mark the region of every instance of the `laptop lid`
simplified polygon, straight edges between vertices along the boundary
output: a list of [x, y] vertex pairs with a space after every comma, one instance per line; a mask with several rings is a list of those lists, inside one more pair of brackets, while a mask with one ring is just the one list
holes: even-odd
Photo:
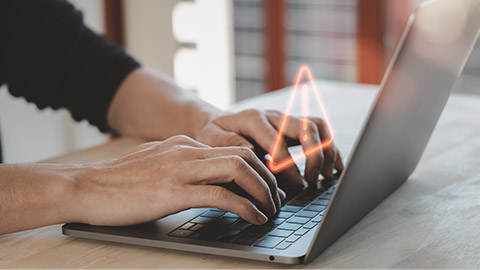
[[309, 248], [304, 261], [308, 263], [317, 256], [404, 182], [416, 167], [457, 79], [460, 75], [478, 37], [480, 30], [480, 0], [438, 0], [425, 2], [412, 14], [394, 55], [382, 81], [379, 93], [347, 164], [338, 184], [332, 200]]

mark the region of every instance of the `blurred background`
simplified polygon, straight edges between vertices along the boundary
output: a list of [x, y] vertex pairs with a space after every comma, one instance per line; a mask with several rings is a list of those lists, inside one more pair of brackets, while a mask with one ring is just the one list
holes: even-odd
[[[311, 66], [317, 79], [375, 84], [379, 84], [410, 14], [420, 0], [156, 0], [69, 0], [79, 9], [83, 11], [86, 24], [99, 33], [106, 35], [115, 43], [122, 46], [145, 66], [158, 70], [174, 78], [178, 84], [218, 107], [227, 109], [236, 102], [291, 85], [297, 67], [305, 63]], [[36, 161], [105, 142], [110, 138], [84, 122], [78, 123], [71, 120], [69, 113], [63, 110], [55, 111], [49, 109], [40, 111], [22, 99], [10, 97], [5, 86], [0, 89], [0, 118], [5, 163]], [[454, 91], [480, 95], [480, 42], [475, 48]]]

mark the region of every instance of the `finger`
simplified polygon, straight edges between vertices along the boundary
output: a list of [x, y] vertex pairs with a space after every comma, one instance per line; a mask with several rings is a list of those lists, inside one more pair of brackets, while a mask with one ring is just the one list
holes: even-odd
[[218, 146], [236, 146], [245, 147], [251, 150], [254, 150], [254, 147], [248, 140], [241, 136], [236, 133], [232, 132], [225, 131], [218, 129], [220, 130], [215, 139], [216, 143], [215, 145]]
[[278, 190], [279, 190], [280, 197], [282, 202], [285, 200], [286, 196], [285, 190], [284, 192], [283, 190], [279, 188]]
[[278, 188], [277, 182], [274, 176], [267, 168], [263, 163], [255, 154], [252, 150], [242, 147], [214, 147], [216, 148], [204, 149], [200, 149], [197, 151], [200, 158], [210, 158], [217, 157], [232, 156], [236, 155], [244, 159], [263, 179], [268, 185], [277, 210], [279, 209], [281, 204], [281, 200]]
[[[247, 124], [243, 128], [241, 132], [256, 141], [258, 145], [267, 151], [270, 151], [270, 149], [277, 136], [277, 132], [273, 126], [270, 123], [263, 113], [254, 110], [252, 111], [245, 111], [242, 116]], [[296, 166], [291, 166], [286, 168], [283, 172], [288, 179], [294, 184], [301, 187], [305, 187], [305, 184], [301, 175]], [[275, 163], [291, 158], [288, 151], [288, 147], [284, 140], [282, 140], [279, 145], [277, 154], [274, 161]]]
[[337, 155], [335, 164], [335, 168], [338, 172], [342, 172], [344, 170], [344, 166], [343, 161], [341, 156], [340, 151], [337, 150]]
[[[324, 159], [324, 164], [321, 173], [326, 178], [333, 179], [333, 169], [335, 166], [337, 158], [337, 154], [336, 147], [332, 144], [328, 146], [323, 149]], [[329, 131], [325, 121], [321, 119], [317, 118], [310, 119], [317, 125], [320, 136], [322, 141], [328, 140], [332, 136]]]
[[[241, 112], [236, 115], [236, 121], [228, 121], [222, 122], [222, 127], [226, 130], [232, 131], [251, 138], [262, 148], [269, 152], [276, 137], [276, 131], [268, 121], [263, 113], [257, 110], [251, 110], [246, 110]], [[283, 171], [284, 175], [294, 184], [301, 187], [305, 187], [306, 185], [301, 175], [296, 166], [290, 166]], [[275, 161], [289, 159], [290, 155], [287, 149], [287, 146], [284, 140], [281, 140], [275, 160]]]
[[[316, 187], [318, 182], [318, 177], [323, 167], [324, 157], [321, 146], [321, 141], [318, 129], [316, 124], [308, 119], [300, 119], [296, 117], [290, 117], [289, 122], [284, 131], [285, 136], [292, 138], [298, 138], [306, 156], [305, 178], [311, 186]], [[283, 115], [267, 113], [267, 118], [273, 125], [278, 127], [283, 119]]]
[[200, 185], [198, 186], [187, 186], [185, 192], [189, 194], [187, 204], [185, 208], [196, 207], [214, 207], [234, 213], [250, 223], [258, 225], [266, 223], [268, 219], [251, 201], [232, 192], [220, 186], [210, 186]]
[[276, 208], [269, 186], [257, 172], [242, 158], [238, 156], [224, 156], [222, 157], [217, 157], [192, 161], [190, 161], [190, 168], [183, 173], [188, 176], [182, 179], [191, 179], [186, 182], [192, 184], [208, 184], [229, 183], [233, 181], [236, 184], [251, 196], [256, 201], [263, 212], [270, 216], [275, 214]]

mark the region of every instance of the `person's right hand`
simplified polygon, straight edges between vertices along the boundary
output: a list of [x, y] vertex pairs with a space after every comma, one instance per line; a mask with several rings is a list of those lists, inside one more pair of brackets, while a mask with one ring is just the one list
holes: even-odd
[[[242, 147], [209, 147], [185, 136], [176, 136], [162, 142], [155, 142], [143, 144], [134, 151], [120, 158], [105, 162], [86, 165], [87, 170], [80, 170], [80, 177], [76, 183], [77, 190], [79, 191], [78, 218], [80, 222], [96, 225], [128, 225], [151, 221], [186, 209], [200, 207], [214, 207], [234, 213], [253, 224], [262, 224], [280, 208], [281, 202], [285, 197], [285, 193], [277, 187], [276, 179], [250, 149]], [[238, 195], [217, 184], [233, 182], [254, 198], [252, 201]]]

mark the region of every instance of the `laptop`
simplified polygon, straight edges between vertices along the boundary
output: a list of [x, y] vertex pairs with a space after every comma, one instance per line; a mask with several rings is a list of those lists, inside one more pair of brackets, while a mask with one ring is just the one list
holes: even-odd
[[300, 190], [289, 187], [287, 182], [279, 177], [278, 184], [288, 192], [286, 202], [277, 215], [263, 225], [254, 226], [241, 219], [236, 215], [219, 209], [191, 209], [165, 217], [156, 221], [133, 226], [119, 227], [94, 226], [83, 224], [64, 224], [63, 234], [76, 237], [219, 255], [288, 264], [309, 263], [363, 217], [406, 181], [416, 167], [456, 81], [462, 71], [480, 32], [480, 0], [438, 0], [427, 2], [419, 6], [411, 16], [396, 51], [386, 72], [379, 92], [341, 176], [336, 180], [318, 190], [308, 189]]

